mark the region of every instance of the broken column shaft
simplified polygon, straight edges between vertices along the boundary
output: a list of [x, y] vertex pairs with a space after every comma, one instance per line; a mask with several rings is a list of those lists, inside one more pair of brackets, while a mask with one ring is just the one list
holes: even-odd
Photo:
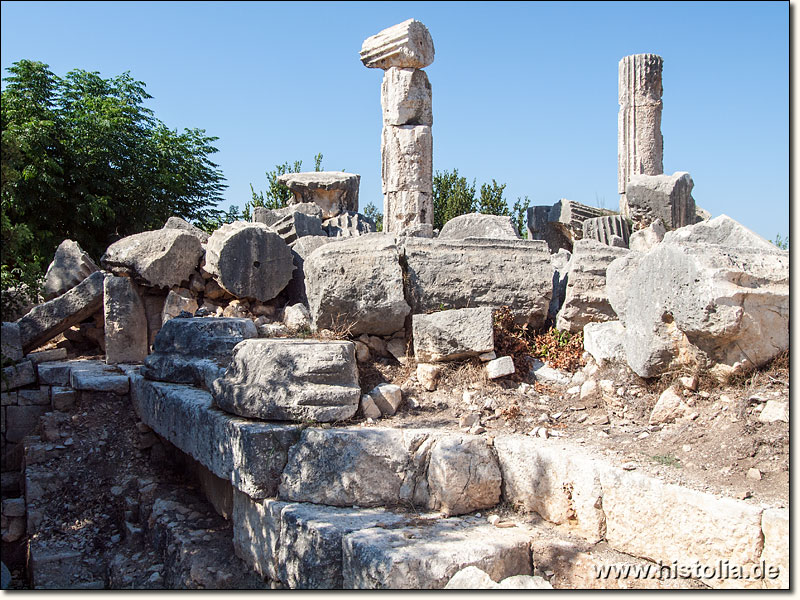
[[384, 232], [433, 237], [432, 164], [432, 106], [431, 87], [426, 74], [421, 69], [433, 63], [434, 51], [432, 39], [426, 27], [416, 20], [411, 19], [380, 32], [364, 41], [360, 54], [363, 64], [369, 68], [380, 68], [385, 71], [381, 92], [383, 116], [382, 145], [382, 186], [384, 197]]
[[619, 101], [620, 107], [618, 119], [618, 190], [621, 195], [620, 202], [620, 213], [627, 215], [627, 203], [625, 197], [626, 186], [632, 176], [640, 174], [651, 175], [659, 175], [663, 173], [663, 139], [661, 131], [662, 98], [662, 58], [654, 54], [639, 54], [624, 57], [619, 64]]

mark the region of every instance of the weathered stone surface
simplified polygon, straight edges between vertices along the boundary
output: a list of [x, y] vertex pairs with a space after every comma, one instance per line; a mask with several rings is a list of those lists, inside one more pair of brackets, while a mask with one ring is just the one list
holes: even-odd
[[218, 406], [226, 411], [246, 417], [283, 420], [311, 420], [325, 422], [348, 419], [356, 413], [361, 394], [353, 343], [344, 341], [332, 341], [328, 342], [297, 339], [255, 339], [243, 341], [235, 347], [231, 363], [224, 376], [213, 383], [213, 395]]
[[45, 275], [42, 293], [43, 297], [47, 301], [59, 296], [77, 285], [94, 272], [99, 270], [88, 254], [75, 241], [66, 239], [58, 246], [53, 260], [50, 264]]
[[768, 567], [773, 566], [779, 568], [779, 577], [765, 579], [765, 588], [773, 588], [788, 589], [790, 568], [789, 561], [790, 538], [789, 513], [789, 508], [771, 508], [764, 510], [762, 517], [762, 528], [764, 539], [764, 544], [761, 558]]
[[690, 564], [697, 560], [701, 565], [716, 565], [721, 560], [728, 560], [730, 564], [743, 565], [758, 562], [761, 551], [761, 521], [762, 509], [742, 501], [716, 497], [710, 494], [663, 482], [637, 473], [605, 466], [599, 470], [603, 496], [602, 507], [605, 514], [606, 538], [610, 546], [625, 553], [669, 564], [678, 556], [681, 564]]
[[654, 54], [638, 54], [624, 57], [619, 62], [618, 94], [620, 107], [618, 117], [618, 192], [623, 196], [620, 201], [620, 210], [624, 215], [626, 186], [633, 175], [641, 174], [650, 175], [659, 175], [663, 173], [663, 138], [661, 133], [662, 93], [662, 58]]
[[626, 219], [620, 215], [608, 215], [586, 219], [583, 223], [583, 239], [591, 240], [595, 240], [608, 246], [627, 247], [630, 235], [630, 231]]
[[76, 400], [77, 393], [72, 388], [66, 387], [53, 386], [51, 392], [53, 409], [59, 411], [65, 411], [72, 407]]
[[236, 555], [261, 576], [276, 581], [280, 579], [277, 561], [280, 544], [281, 522], [281, 512], [288, 503], [267, 499], [258, 501], [241, 492], [234, 490], [233, 505], [233, 544]]
[[467, 589], [471, 590], [480, 589], [554, 589], [544, 578], [538, 576], [522, 575], [518, 575], [507, 578], [498, 583], [494, 582], [485, 572], [478, 568], [473, 566], [469, 566], [457, 572], [450, 580], [444, 589]]
[[70, 380], [71, 362], [46, 362], [38, 365], [37, 367], [39, 383], [43, 385], [51, 385], [64, 386], [69, 385]]
[[32, 362], [26, 360], [11, 366], [3, 368], [0, 382], [2, 386], [2, 393], [11, 390], [27, 385], [36, 381], [36, 375]]
[[197, 236], [179, 229], [163, 229], [138, 233], [124, 238], [110, 245], [101, 259], [101, 264], [104, 268], [114, 271], [126, 271], [135, 275], [142, 279], [149, 285], [162, 288], [169, 288], [188, 280], [197, 267], [203, 252], [200, 240]]
[[709, 368], [719, 377], [761, 365], [788, 347], [789, 289], [788, 253], [776, 249], [771, 252], [746, 246], [732, 247], [699, 243], [667, 243], [666, 239], [647, 254], [634, 253], [616, 260], [607, 268], [607, 291], [611, 305], [625, 327], [624, 343], [628, 365], [641, 377], [652, 377], [681, 366]]
[[405, 300], [403, 288], [403, 277], [397, 245], [394, 236], [382, 234], [371, 234], [323, 246], [312, 252], [305, 260], [306, 289], [313, 329], [336, 329], [347, 330], [352, 334], [368, 333], [378, 335], [388, 335], [402, 328], [410, 309]]
[[648, 251], [663, 240], [666, 230], [660, 218], [656, 218], [650, 225], [633, 233], [630, 238], [629, 243], [629, 247], [631, 251], [640, 252], [644, 253]]
[[196, 299], [190, 291], [184, 288], [178, 288], [169, 291], [164, 302], [161, 317], [161, 321], [162, 325], [170, 320], [178, 317], [181, 313], [186, 312], [193, 315], [198, 309], [198, 305]]
[[311, 252], [321, 246], [333, 242], [331, 238], [319, 236], [307, 236], [298, 239], [291, 244], [290, 248], [292, 252], [293, 263], [295, 267], [291, 280], [282, 293], [286, 298], [288, 303], [302, 303], [308, 305], [308, 300], [306, 290], [305, 273], [304, 268], [305, 258], [311, 254]]
[[392, 67], [386, 70], [384, 76], [381, 89], [381, 99], [384, 125], [433, 125], [431, 86], [426, 73], [420, 69]]
[[35, 365], [45, 362], [64, 360], [67, 358], [67, 349], [62, 347], [60, 348], [54, 348], [32, 352], [24, 356]]
[[290, 331], [296, 331], [309, 328], [311, 324], [310, 315], [308, 310], [305, 305], [298, 303], [299, 304], [290, 305], [285, 307], [283, 317], [283, 322]]
[[2, 322], [2, 328], [0, 331], [0, 351], [4, 359], [15, 361], [20, 361], [23, 357], [23, 353], [20, 326], [14, 322]]
[[[286, 244], [290, 244], [300, 238], [311, 236], [327, 236], [327, 232], [323, 228], [320, 217], [307, 215], [301, 212], [293, 212], [268, 226], [276, 232]], [[254, 218], [254, 222], [259, 222]]]
[[437, 383], [442, 371], [442, 367], [438, 365], [419, 363], [418, 362], [416, 371], [417, 379], [424, 388], [429, 391], [433, 391], [437, 388]]
[[490, 352], [494, 349], [493, 318], [493, 309], [489, 307], [447, 310], [429, 314], [417, 314], [412, 317], [414, 352], [418, 361], [427, 362], [437, 362], [462, 359]]
[[79, 284], [67, 292], [56, 298], [33, 308], [29, 313], [16, 321], [19, 326], [23, 351], [28, 352], [43, 344], [64, 331], [90, 317], [102, 307], [104, 273], [99, 271], [92, 274]]
[[611, 321], [617, 317], [609, 302], [606, 290], [606, 269], [618, 257], [626, 255], [629, 251], [624, 248], [616, 248], [592, 239], [584, 239], [575, 242], [573, 252], [567, 270], [565, 296], [564, 302], [557, 316], [556, 325], [557, 329], [573, 332], [581, 331], [587, 323]]
[[322, 209], [322, 219], [326, 219], [336, 216], [344, 211], [358, 211], [358, 198], [360, 179], [360, 175], [336, 171], [322, 171], [316, 172], [288, 173], [278, 176], [277, 181], [286, 186], [292, 191], [295, 204], [314, 202]]
[[118, 395], [123, 395], [129, 393], [129, 379], [120, 369], [107, 365], [100, 361], [89, 360], [70, 361], [70, 385], [75, 391], [108, 392]]
[[9, 406], [5, 407], [6, 415], [6, 423], [5, 438], [7, 442], [14, 443], [20, 442], [27, 436], [33, 434], [39, 424], [39, 420], [42, 415], [50, 410], [49, 407], [33, 405], [27, 406]]
[[307, 216], [316, 217], [322, 221], [322, 209], [316, 204], [312, 202], [305, 203], [298, 203], [290, 204], [283, 208], [277, 209], [268, 209], [264, 207], [254, 207], [253, 210], [252, 222], [259, 222], [271, 227], [277, 223], [282, 221], [287, 217], [299, 212]]
[[346, 589], [442, 589], [458, 570], [471, 565], [479, 567], [493, 579], [500, 580], [510, 576], [531, 574], [532, 568], [528, 536], [522, 530], [514, 528], [500, 530], [475, 518], [439, 520], [398, 529], [370, 528], [347, 534], [343, 540], [343, 584]]
[[351, 532], [371, 528], [377, 525], [388, 526], [402, 522], [403, 518], [399, 515], [377, 509], [346, 509], [305, 504], [289, 504], [282, 509], [281, 516], [280, 542], [277, 558], [279, 579], [291, 589], [341, 589], [343, 585], [342, 570], [343, 549], [342, 538]]
[[258, 332], [254, 323], [249, 319], [227, 318], [175, 318], [165, 324], [156, 337], [152, 354], [145, 359], [141, 374], [148, 379], [203, 386], [209, 389], [213, 381], [223, 375], [232, 358], [234, 347], [245, 339], [258, 337]]
[[402, 391], [400, 387], [394, 384], [383, 383], [378, 385], [369, 392], [368, 395], [383, 416], [389, 416], [394, 415], [399, 407], [402, 403]]
[[104, 310], [106, 363], [141, 363], [149, 353], [147, 322], [143, 302], [131, 278], [107, 276], [104, 281]]
[[602, 209], [586, 205], [567, 199], [562, 199], [552, 205], [546, 205], [530, 207], [527, 212], [528, 240], [545, 240], [551, 253], [556, 253], [560, 248], [571, 252], [574, 241], [583, 238], [583, 223], [586, 219], [603, 216], [606, 212]]
[[[384, 126], [382, 136], [382, 171], [383, 193], [416, 191], [428, 194], [432, 193], [432, 174], [433, 140], [431, 127], [426, 125], [407, 125], [403, 126]], [[433, 216], [431, 212], [430, 220], [422, 219], [420, 223], [432, 223]], [[399, 211], [391, 211], [391, 216]], [[387, 232], [393, 232], [390, 228]]]
[[364, 394], [361, 398], [359, 409], [362, 416], [366, 418], [377, 419], [381, 418], [383, 414], [376, 404], [371, 396]]
[[279, 235], [261, 223], [246, 223], [242, 221], [237, 221], [224, 225], [215, 231], [207, 243], [205, 269], [214, 276], [222, 288], [238, 298], [254, 298], [265, 303], [274, 298], [284, 289], [291, 279], [294, 268], [291, 251]]
[[624, 362], [626, 358], [624, 343], [625, 328], [620, 321], [609, 321], [600, 323], [595, 322], [586, 324], [583, 329], [583, 340], [584, 348], [600, 365], [604, 362]]
[[429, 499], [424, 471], [431, 445], [428, 431], [379, 428], [362, 429], [305, 429], [299, 443], [293, 447], [282, 476], [278, 495], [279, 499], [345, 507], [356, 506], [369, 507], [403, 504], [426, 505]]
[[279, 479], [286, 463], [288, 450], [298, 439], [301, 430], [298, 426], [262, 423], [233, 416], [214, 407], [211, 394], [203, 390], [183, 385], [150, 381], [134, 372], [131, 376], [131, 398], [137, 414], [142, 421], [160, 435], [202, 464], [218, 477], [228, 480], [238, 489], [252, 498], [258, 499], [275, 496]]
[[209, 238], [209, 234], [196, 227], [182, 218], [173, 216], [166, 221], [162, 229], [176, 229], [184, 231], [193, 235], [199, 239], [202, 243], [206, 243]]
[[505, 356], [497, 358], [486, 363], [486, 373], [488, 378], [492, 380], [513, 374], [515, 371], [513, 360], [510, 356]]
[[660, 219], [666, 228], [670, 230], [695, 224], [696, 214], [694, 200], [691, 194], [694, 184], [688, 172], [677, 172], [672, 175], [633, 175], [628, 182], [624, 197], [626, 205], [621, 214], [632, 219], [639, 229], [648, 226], [656, 219]]
[[323, 222], [323, 231], [331, 238], [344, 238], [355, 237], [378, 231], [373, 220], [359, 213], [349, 211], [345, 211], [335, 217], [327, 219]]
[[511, 504], [525, 511], [534, 511], [547, 520], [557, 524], [568, 524], [579, 535], [593, 542], [603, 538], [604, 519], [602, 498], [603, 494], [597, 469], [591, 460], [571, 448], [558, 446], [550, 440], [546, 441], [524, 436], [501, 435], [496, 437], [494, 443], [503, 477], [503, 495]]
[[695, 243], [712, 244], [735, 248], [753, 248], [772, 253], [779, 249], [771, 242], [745, 227], [733, 219], [723, 214], [710, 220], [701, 222], [678, 230], [667, 232], [662, 240], [667, 243]]
[[521, 239], [512, 218], [508, 216], [499, 216], [476, 213], [470, 213], [453, 218], [445, 223], [438, 237], [440, 239], [486, 238], [491, 239]]
[[429, 508], [441, 511], [444, 515], [456, 515], [494, 506], [499, 502], [501, 491], [501, 474], [497, 460], [483, 438], [473, 436], [451, 435], [440, 435], [431, 449], [427, 479], [430, 492]]
[[544, 242], [523, 240], [431, 240], [407, 238], [404, 244], [407, 292], [414, 314], [446, 309], [509, 306], [518, 324], [527, 323], [534, 329], [542, 326], [546, 318], [552, 293], [553, 267], [550, 262], [550, 255]]
[[767, 423], [782, 421], [783, 422], [789, 423], [789, 401], [768, 400], [766, 403], [758, 418], [759, 421]]
[[665, 390], [660, 395], [649, 417], [649, 423], [655, 425], [673, 421], [687, 413], [689, 407], [683, 400], [683, 398], [676, 388], [671, 387]]
[[365, 40], [362, 45], [360, 56], [362, 63], [369, 68], [378, 68], [386, 70], [393, 67], [417, 69], [425, 68], [433, 62], [435, 50], [431, 36], [425, 25], [415, 19], [410, 19], [383, 30]]
[[432, 192], [411, 190], [409, 191], [392, 191], [384, 193], [384, 231], [412, 237], [433, 238], [433, 199]]

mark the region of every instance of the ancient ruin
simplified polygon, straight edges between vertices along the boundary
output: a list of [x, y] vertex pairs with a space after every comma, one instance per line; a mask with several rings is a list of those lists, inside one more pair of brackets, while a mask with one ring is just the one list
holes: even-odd
[[[424, 68], [434, 60], [433, 40], [423, 23], [410, 19], [366, 39], [360, 54], [365, 66], [382, 69], [384, 232], [358, 210], [359, 175], [335, 172], [293, 173], [280, 177], [295, 197], [284, 209], [255, 208], [252, 221], [228, 223], [209, 235], [175, 216], [162, 229], [130, 235], [110, 245], [97, 264], [74, 241], [64, 240], [53, 258], [41, 303], [2, 326], [2, 550], [14, 586], [41, 589], [320, 589], [787, 588], [789, 583], [789, 335], [789, 255], [726, 215], [698, 220], [689, 173], [662, 174], [661, 58], [647, 53], [620, 61], [620, 214], [564, 199], [528, 210], [528, 239], [521, 239], [512, 218], [473, 214], [452, 219], [433, 237], [431, 90]], [[696, 564], [705, 570], [679, 575], [670, 570]], [[720, 566], [763, 575], [747, 580]], [[630, 570], [657, 570], [660, 576], [636, 577]]]

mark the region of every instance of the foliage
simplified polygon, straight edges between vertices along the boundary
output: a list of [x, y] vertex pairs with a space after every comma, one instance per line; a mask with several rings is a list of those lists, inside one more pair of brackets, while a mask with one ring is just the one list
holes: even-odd
[[494, 330], [495, 350], [498, 355], [511, 356], [515, 367], [515, 373], [510, 376], [511, 380], [522, 381], [526, 377], [530, 369], [529, 359], [531, 352], [527, 324], [520, 326], [515, 323], [513, 315], [508, 306], [504, 306], [494, 311]]
[[[278, 209], [286, 207], [293, 196], [288, 187], [278, 182], [277, 178], [281, 175], [301, 172], [302, 160], [292, 163], [286, 162], [280, 165], [276, 165], [274, 170], [264, 172], [267, 178], [268, 187], [266, 191], [255, 192], [251, 182], [251, 200], [246, 203], [242, 212], [244, 220], [250, 221], [253, 207], [263, 207], [269, 209]], [[322, 171], [322, 153], [318, 153], [314, 158], [316, 172]]]
[[531, 340], [532, 356], [546, 360], [552, 366], [569, 372], [573, 372], [583, 365], [583, 332], [573, 333], [552, 328], [546, 331], [533, 336]]
[[211, 144], [216, 140], [200, 129], [171, 130], [142, 105], [150, 97], [144, 90], [145, 84], [124, 73], [106, 80], [97, 73], [74, 69], [59, 79], [44, 63], [25, 60], [12, 64], [0, 105], [2, 137], [2, 181], [3, 289], [33, 280], [34, 272], [43, 270], [64, 238], [74, 239], [97, 260], [109, 244], [126, 235], [160, 227], [171, 215], [193, 221], [209, 220], [220, 214], [214, 207], [221, 199], [220, 193], [225, 187], [222, 174], [208, 157], [218, 150]]
[[512, 216], [518, 232], [522, 238], [527, 239], [528, 235], [527, 227], [525, 225], [527, 217], [527, 212], [530, 207], [530, 200], [526, 195], [524, 199], [518, 197], [512, 209]]
[[196, 223], [197, 227], [210, 234], [224, 225], [239, 220], [249, 220], [249, 215], [246, 219], [236, 205], [232, 205], [227, 212], [218, 211], [213, 215], [209, 217], [201, 219]]
[[655, 462], [667, 466], [672, 466], [678, 468], [682, 468], [682, 464], [678, 458], [670, 454], [663, 455], [654, 455], [650, 458]]
[[440, 230], [447, 221], [458, 216], [476, 211], [475, 181], [470, 185], [464, 177], [459, 177], [457, 168], [450, 171], [436, 171], [433, 178], [434, 228]]
[[784, 237], [780, 234], [776, 234], [776, 238], [771, 242], [780, 249], [785, 250], [789, 250], [789, 236]]
[[371, 202], [365, 206], [363, 210], [363, 214], [367, 217], [373, 219], [375, 223], [377, 232], [383, 231], [383, 214], [379, 211], [377, 207], [374, 203]]
[[509, 209], [502, 195], [507, 184], [498, 185], [496, 180], [492, 179], [491, 185], [487, 183], [481, 184], [480, 195], [478, 202], [478, 212], [491, 215], [506, 216], [509, 214]]

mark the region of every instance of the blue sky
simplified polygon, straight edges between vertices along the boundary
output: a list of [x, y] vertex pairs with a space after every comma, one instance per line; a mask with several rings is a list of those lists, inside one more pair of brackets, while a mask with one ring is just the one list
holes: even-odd
[[769, 239], [789, 233], [789, 4], [785, 2], [573, 2], [489, 3], [113, 2], [2, 2], [0, 54], [4, 78], [11, 63], [24, 58], [43, 61], [59, 76], [77, 67], [109, 77], [128, 71], [147, 86], [154, 114], [172, 128], [199, 127], [220, 138], [215, 157], [229, 185], [223, 207], [250, 199], [249, 185], [266, 188], [265, 171], [280, 163], [302, 159], [304, 168], [313, 170], [313, 155], [322, 151], [324, 169], [361, 173], [361, 207], [371, 201], [382, 208], [380, 173], [380, 85], [383, 71], [363, 67], [358, 56], [362, 41], [379, 30], [412, 17], [424, 22], [436, 46], [436, 61], [426, 69], [433, 88], [434, 170], [456, 169], [471, 180], [505, 183], [508, 200], [527, 195], [534, 204], [551, 204], [562, 198], [617, 209], [617, 64], [625, 54], [653, 52], [663, 56], [664, 172], [690, 171], [697, 203], [715, 215], [726, 213]]

